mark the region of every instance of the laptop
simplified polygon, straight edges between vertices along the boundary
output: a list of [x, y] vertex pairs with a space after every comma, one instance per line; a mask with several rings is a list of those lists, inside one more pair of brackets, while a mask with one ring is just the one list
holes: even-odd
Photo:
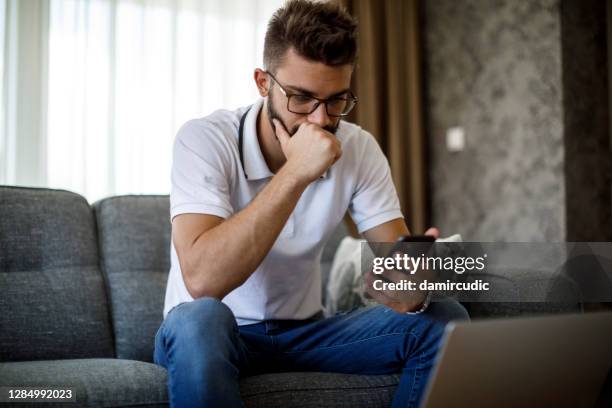
[[440, 350], [422, 401], [421, 408], [484, 407], [578, 407], [593, 408], [596, 402], [605, 379], [612, 366], [612, 312], [583, 313], [550, 316], [483, 320], [470, 322], [452, 322], [447, 325]]

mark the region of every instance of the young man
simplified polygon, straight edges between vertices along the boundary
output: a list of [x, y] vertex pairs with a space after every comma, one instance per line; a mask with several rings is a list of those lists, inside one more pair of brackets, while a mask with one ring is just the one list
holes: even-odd
[[[190, 121], [181, 128], [175, 140], [171, 198], [172, 236], [172, 264], [165, 298], [164, 319], [155, 340], [155, 362], [168, 368], [171, 406], [241, 407], [239, 377], [273, 371], [319, 371], [370, 374], [403, 373], [393, 403], [398, 407], [417, 406], [427, 380], [443, 329], [448, 319], [466, 318], [466, 311], [456, 302], [435, 302], [425, 309], [422, 298], [404, 302], [384, 293], [371, 293], [381, 305], [322, 319], [320, 261], [323, 246], [348, 209], [362, 236], [372, 242], [391, 242], [408, 233], [386, 159], [372, 135], [357, 126], [340, 120], [357, 103], [349, 88], [356, 55], [356, 25], [349, 15], [333, 3], [292, 0], [272, 16], [264, 42], [264, 70], [256, 69], [253, 78], [262, 98], [249, 107], [234, 111], [218, 111], [205, 118]], [[432, 228], [427, 232], [437, 237], [438, 231]]]

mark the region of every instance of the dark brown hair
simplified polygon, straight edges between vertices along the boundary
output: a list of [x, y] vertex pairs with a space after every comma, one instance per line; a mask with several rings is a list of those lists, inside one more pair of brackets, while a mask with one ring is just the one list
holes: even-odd
[[333, 66], [355, 63], [357, 48], [356, 32], [357, 26], [356, 22], [343, 7], [334, 1], [322, 2], [306, 0], [290, 0], [281, 8], [274, 13], [268, 24], [264, 45], [264, 67], [274, 73], [288, 50], [292, 48], [300, 55], [307, 59]]

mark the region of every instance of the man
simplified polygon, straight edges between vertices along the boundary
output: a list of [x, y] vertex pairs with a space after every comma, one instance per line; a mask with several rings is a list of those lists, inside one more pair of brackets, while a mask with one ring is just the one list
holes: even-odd
[[[273, 371], [319, 371], [370, 374], [403, 373], [394, 400], [394, 407], [418, 406], [445, 323], [452, 318], [466, 318], [466, 312], [457, 302], [435, 302], [426, 308], [421, 298], [409, 301], [393, 299], [392, 295], [370, 291], [381, 305], [322, 319], [320, 257], [325, 243], [348, 209], [359, 231], [369, 242], [391, 242], [408, 233], [386, 159], [372, 136], [355, 125], [340, 120], [357, 102], [349, 88], [356, 55], [356, 23], [336, 4], [292, 0], [273, 15], [266, 34], [264, 48], [264, 70], [255, 69], [254, 81], [262, 98], [251, 106], [233, 111], [218, 111], [207, 117], [188, 122], [179, 130], [174, 147], [171, 201], [172, 233], [172, 263], [165, 300], [164, 319], [155, 340], [155, 362], [168, 368], [171, 406], [240, 406], [239, 377]], [[435, 228], [427, 232], [437, 237]]]

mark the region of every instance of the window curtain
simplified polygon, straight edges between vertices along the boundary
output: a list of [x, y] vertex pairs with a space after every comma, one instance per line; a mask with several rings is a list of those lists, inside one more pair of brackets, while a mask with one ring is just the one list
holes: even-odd
[[[280, 0], [3, 0], [1, 10], [6, 33], [4, 54], [3, 66], [14, 66], [14, 75], [3, 75], [3, 135], [0, 146], [3, 161], [0, 183], [38, 185], [72, 190], [84, 195], [91, 201], [110, 195], [134, 193], [169, 193], [172, 143], [177, 130], [187, 120], [206, 115], [219, 108], [233, 108], [251, 103], [258, 96], [252, 78], [252, 70], [262, 64], [263, 38], [269, 16], [284, 2]], [[33, 67], [30, 72], [22, 72], [28, 67]]]
[[44, 185], [44, 140], [41, 136], [45, 133], [46, 75], [46, 67], [48, 23], [48, 2], [33, 0], [0, 0], [0, 180], [0, 184], [13, 184]]
[[423, 125], [421, 52], [421, 33], [420, 2], [416, 0], [338, 0], [359, 22], [359, 52], [358, 61], [353, 77], [353, 87], [360, 100], [349, 119], [360, 125], [374, 135], [388, 158], [407, 224], [412, 233], [422, 234], [429, 225], [427, 163], [427, 149]]

